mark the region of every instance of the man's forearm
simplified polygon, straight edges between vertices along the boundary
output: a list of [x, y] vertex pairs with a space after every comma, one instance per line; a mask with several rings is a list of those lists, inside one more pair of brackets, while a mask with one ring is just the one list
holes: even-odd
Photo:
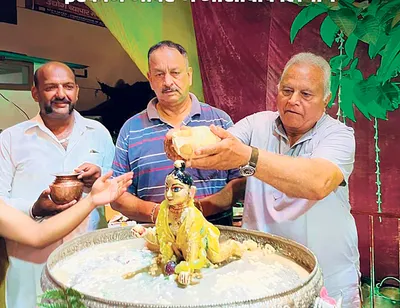
[[244, 198], [244, 194], [246, 182], [246, 178], [238, 178], [232, 180], [219, 192], [201, 199], [201, 205], [203, 209], [203, 213], [206, 217], [228, 209], [237, 201]]
[[[125, 192], [122, 196], [112, 203], [111, 204], [112, 208], [117, 211], [121, 213], [131, 219], [141, 222], [151, 222], [151, 215], [154, 207], [156, 203], [155, 202], [145, 201], [131, 194], [132, 193]], [[156, 218], [156, 215], [153, 216]]]
[[335, 189], [343, 180], [343, 176], [339, 168], [328, 160], [317, 158], [312, 158], [292, 157], [271, 153], [260, 149], [255, 176], [262, 181], [269, 184], [290, 197], [301, 198], [312, 200], [319, 200], [324, 198]]

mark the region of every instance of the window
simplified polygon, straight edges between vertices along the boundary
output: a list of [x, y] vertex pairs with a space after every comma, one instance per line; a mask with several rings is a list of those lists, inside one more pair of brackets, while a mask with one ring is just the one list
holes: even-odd
[[5, 60], [0, 58], [0, 90], [30, 90], [32, 86], [33, 82], [33, 63], [20, 61], [10, 60]]

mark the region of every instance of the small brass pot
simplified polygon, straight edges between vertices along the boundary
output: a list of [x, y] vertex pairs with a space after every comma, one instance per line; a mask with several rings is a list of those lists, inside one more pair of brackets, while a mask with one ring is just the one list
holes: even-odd
[[68, 174], [65, 173], [55, 174], [55, 179], [51, 186], [51, 190], [50, 195], [53, 202], [59, 205], [68, 203], [74, 200], [78, 201], [81, 197], [83, 192], [84, 183], [78, 179], [78, 173], [74, 173]]

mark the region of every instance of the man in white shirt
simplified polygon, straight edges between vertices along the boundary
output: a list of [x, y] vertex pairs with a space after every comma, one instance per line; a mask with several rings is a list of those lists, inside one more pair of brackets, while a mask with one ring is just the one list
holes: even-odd
[[[57, 205], [52, 202], [47, 193], [41, 193], [53, 182], [55, 173], [64, 172], [81, 172], [81, 177], [85, 185], [85, 192], [90, 191], [92, 184], [103, 172], [110, 170], [114, 154], [114, 146], [110, 135], [106, 128], [99, 122], [83, 118], [78, 112], [74, 110], [78, 97], [79, 89], [72, 71], [68, 66], [58, 62], [49, 62], [40, 67], [35, 73], [34, 80], [35, 84], [31, 91], [34, 99], [39, 104], [40, 112], [35, 118], [18, 124], [3, 131], [0, 135], [0, 197], [8, 204], [35, 218], [40, 219], [53, 215], [67, 208], [73, 204]], [[41, 272], [49, 254], [64, 241], [83, 233], [97, 228], [100, 221], [100, 214], [96, 209], [88, 217], [75, 231], [61, 241], [41, 250], [19, 245], [11, 241], [7, 241], [7, 248], [10, 259], [6, 282], [6, 300], [8, 308], [30, 308], [36, 307], [37, 298], [42, 292], [40, 285]]]
[[[342, 307], [361, 307], [358, 286], [360, 273], [357, 230], [354, 219], [350, 212], [348, 181], [354, 165], [355, 142], [353, 129], [326, 114], [325, 109], [331, 97], [330, 88], [330, 66], [323, 58], [309, 53], [302, 53], [293, 57], [286, 65], [279, 84], [277, 99], [277, 112], [267, 111], [257, 113], [244, 118], [227, 131], [214, 126], [211, 130], [223, 140], [214, 146], [198, 150], [196, 154], [209, 156], [191, 161], [191, 167], [203, 169], [225, 169], [239, 168], [242, 175], [247, 177], [243, 223], [244, 228], [255, 229], [292, 239], [310, 248], [316, 255], [323, 272], [325, 285], [331, 297], [343, 299]], [[171, 134], [168, 134], [166, 150], [173, 156], [170, 147]]]

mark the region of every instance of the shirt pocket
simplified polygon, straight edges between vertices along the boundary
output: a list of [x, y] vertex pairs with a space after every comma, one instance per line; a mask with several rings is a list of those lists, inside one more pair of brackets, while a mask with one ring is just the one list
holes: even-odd
[[90, 148], [89, 153], [87, 153], [85, 161], [89, 163], [94, 164], [101, 167], [102, 166], [103, 158], [103, 154], [100, 153], [98, 149], [92, 148]]

